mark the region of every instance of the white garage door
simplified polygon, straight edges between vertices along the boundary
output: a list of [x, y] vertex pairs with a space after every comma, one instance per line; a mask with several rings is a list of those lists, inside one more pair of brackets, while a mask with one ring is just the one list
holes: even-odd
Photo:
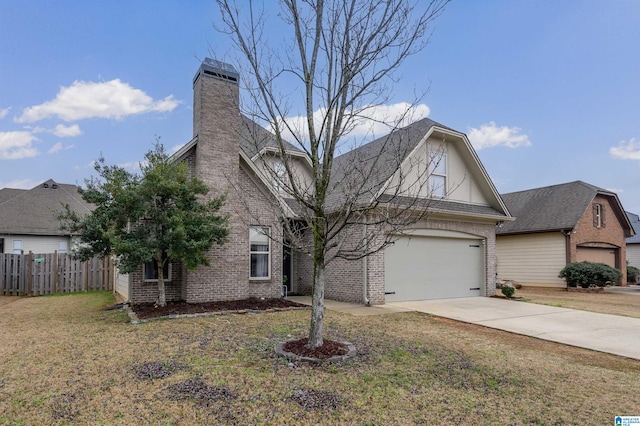
[[484, 247], [481, 239], [474, 239], [467, 236], [455, 238], [447, 237], [419, 236], [402, 236], [391, 246], [385, 249], [385, 298], [387, 302], [480, 296], [485, 280], [484, 255]]

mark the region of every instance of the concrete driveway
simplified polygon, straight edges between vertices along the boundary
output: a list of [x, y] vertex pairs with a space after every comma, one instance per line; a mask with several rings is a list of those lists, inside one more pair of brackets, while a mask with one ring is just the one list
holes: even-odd
[[467, 298], [390, 303], [386, 305], [392, 308], [418, 311], [456, 320], [570, 345], [632, 358], [640, 360], [640, 319], [535, 304], [495, 298], [475, 297]]

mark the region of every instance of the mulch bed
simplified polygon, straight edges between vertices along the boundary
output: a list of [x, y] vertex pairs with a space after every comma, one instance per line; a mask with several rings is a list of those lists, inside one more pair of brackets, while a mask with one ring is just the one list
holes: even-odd
[[168, 302], [165, 307], [156, 306], [152, 303], [132, 305], [131, 308], [140, 320], [169, 316], [173, 315], [194, 314], [198, 314], [210, 312], [231, 311], [262, 311], [282, 309], [296, 307], [306, 307], [304, 305], [284, 299], [278, 298], [263, 299], [257, 298], [250, 298], [245, 300], [212, 302], [202, 303]]
[[327, 359], [336, 356], [348, 355], [348, 348], [342, 343], [329, 340], [323, 338], [323, 345], [314, 349], [310, 349], [305, 346], [308, 342], [308, 338], [299, 339], [287, 342], [283, 347], [286, 352], [290, 352], [296, 355], [306, 357], [320, 359]]

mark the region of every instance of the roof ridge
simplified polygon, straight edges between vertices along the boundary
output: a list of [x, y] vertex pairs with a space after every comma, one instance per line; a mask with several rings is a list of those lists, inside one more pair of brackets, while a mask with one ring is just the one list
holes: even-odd
[[593, 190], [611, 192], [601, 188], [595, 186], [580, 180], [576, 180], [574, 181], [549, 185], [540, 187], [532, 188], [516, 191], [501, 194], [501, 196], [509, 195], [528, 192], [542, 190], [551, 188], [558, 187], [566, 186], [574, 184], [578, 184]]

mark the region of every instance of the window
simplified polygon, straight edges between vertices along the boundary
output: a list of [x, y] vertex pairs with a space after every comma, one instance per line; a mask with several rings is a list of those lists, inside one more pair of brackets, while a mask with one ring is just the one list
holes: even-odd
[[605, 206], [601, 204], [594, 204], [593, 209], [593, 221], [594, 227], [600, 228], [604, 228], [606, 226], [605, 215]]
[[60, 241], [58, 244], [58, 253], [62, 254], [66, 254], [68, 251], [68, 243], [65, 241]]
[[[158, 265], [156, 260], [152, 258], [152, 261], [144, 263], [143, 270], [144, 281], [158, 281], [158, 274], [157, 270]], [[163, 270], [163, 277], [164, 281], [171, 281], [171, 262], [167, 261], [169, 262], [165, 262]]]
[[3, 253], [4, 253], [4, 239], [2, 238], [0, 238], [0, 254]]
[[250, 227], [250, 279], [270, 279], [270, 246], [269, 229], [265, 227]]
[[13, 240], [13, 254], [23, 254], [22, 245], [22, 240]]
[[279, 160], [274, 160], [273, 167], [273, 174], [274, 172], [273, 181], [273, 185], [274, 189], [278, 192], [282, 192], [286, 190], [290, 186], [285, 164]]
[[430, 196], [443, 197], [447, 196], [447, 155], [439, 151], [429, 153], [429, 166], [430, 170], [429, 181]]

